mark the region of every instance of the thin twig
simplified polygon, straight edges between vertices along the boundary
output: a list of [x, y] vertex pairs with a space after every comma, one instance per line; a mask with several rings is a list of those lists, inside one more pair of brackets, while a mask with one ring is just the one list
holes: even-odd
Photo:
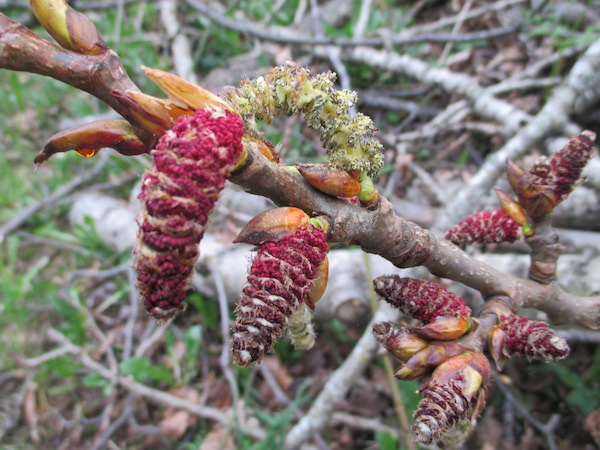
[[494, 377], [496, 384], [503, 393], [508, 402], [512, 404], [527, 421], [545, 437], [549, 450], [557, 450], [558, 447], [554, 438], [553, 433], [560, 419], [560, 415], [556, 414], [552, 415], [548, 422], [544, 424], [531, 415], [527, 408], [522, 405], [515, 397], [512, 392], [500, 379], [495, 373]]
[[185, 0], [188, 4], [217, 24], [243, 34], [248, 34], [264, 40], [286, 44], [321, 46], [338, 46], [342, 47], [355, 46], [379, 46], [390, 44], [394, 46], [430, 42], [468, 42], [476, 40], [493, 39], [516, 32], [520, 28], [521, 23], [508, 27], [485, 31], [472, 32], [459, 35], [439, 34], [426, 34], [411, 36], [396, 35], [385, 38], [334, 38], [325, 36], [313, 38], [313, 37], [295, 35], [288, 32], [283, 33], [278, 31], [270, 30], [265, 31], [264, 26], [259, 26], [248, 21], [238, 21], [230, 18], [216, 11], [200, 0]]
[[130, 298], [130, 310], [129, 315], [125, 329], [124, 344], [121, 360], [124, 361], [130, 358], [132, 352], [134, 331], [138, 316], [139, 302], [139, 297], [136, 287], [136, 276], [134, 270], [128, 262], [127, 274], [128, 276], [128, 283], [130, 287], [129, 300]]
[[[133, 393], [146, 398], [151, 402], [187, 411], [196, 416], [214, 420], [227, 426], [230, 420], [228, 415], [218, 409], [207, 406], [203, 406], [190, 401], [175, 396], [166, 392], [152, 388], [141, 383], [137, 382], [130, 377], [124, 377], [120, 375], [115, 375], [106, 367], [90, 358], [83, 348], [75, 345], [61, 333], [54, 329], [50, 329], [48, 333], [50, 339], [70, 349], [70, 353], [78, 356], [83, 366], [115, 384], [119, 385]], [[257, 439], [261, 439], [265, 436], [263, 430], [255, 427], [241, 427], [244, 433]]]
[[482, 198], [491, 188], [505, 170], [505, 163], [507, 159], [518, 159], [532, 146], [552, 133], [562, 128], [568, 122], [568, 116], [577, 107], [586, 104], [591, 104], [600, 97], [600, 40], [596, 40], [576, 63], [563, 83], [558, 87], [554, 89], [552, 95], [534, 119], [524, 126], [500, 149], [487, 157], [477, 173], [446, 207], [447, 219], [444, 224], [444, 229], [462, 220], [470, 214], [475, 206], [475, 200]]
[[[356, 344], [351, 353], [346, 359], [330, 377], [328, 381], [313, 403], [310, 409], [302, 418], [289, 432], [285, 441], [285, 449], [291, 449], [298, 448], [317, 431], [323, 429], [328, 422], [336, 406], [348, 391], [355, 380], [362, 374], [374, 355], [378, 346], [371, 332], [367, 331]], [[374, 323], [385, 320], [395, 321], [399, 318], [398, 312], [384, 304], [379, 309], [367, 329], [369, 331]]]
[[103, 449], [107, 442], [118, 429], [128, 421], [131, 416], [133, 412], [133, 403], [134, 395], [130, 393], [125, 400], [125, 405], [121, 413], [118, 418], [113, 421], [104, 431], [98, 438], [92, 447], [90, 447], [90, 450], [99, 450]]
[[234, 375], [230, 365], [229, 337], [230, 335], [230, 324], [227, 297], [223, 280], [219, 272], [210, 264], [207, 265], [211, 273], [216, 287], [219, 306], [221, 326], [221, 330], [223, 341], [223, 345], [219, 360], [221, 367], [230, 387], [234, 405], [237, 405], [239, 400], [239, 389]]
[[88, 182], [100, 174], [108, 160], [107, 157], [101, 156], [96, 164], [88, 171], [74, 178], [70, 181], [59, 188], [47, 197], [36, 202], [28, 206], [18, 213], [0, 228], [0, 243], [3, 242], [7, 235], [13, 232], [32, 217], [38, 211], [51, 208], [60, 199], [83, 184]]

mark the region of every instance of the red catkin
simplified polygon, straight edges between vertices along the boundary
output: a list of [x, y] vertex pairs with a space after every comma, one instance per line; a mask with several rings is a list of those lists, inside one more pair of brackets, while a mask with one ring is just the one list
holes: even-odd
[[236, 114], [226, 111], [211, 111], [199, 109], [191, 116], [181, 116], [174, 127], [161, 137], [152, 155], [154, 159], [152, 168], [146, 173], [139, 198], [144, 204], [138, 220], [140, 226], [134, 251], [136, 258], [137, 286], [146, 310], [158, 320], [165, 321], [184, 309], [186, 293], [194, 264], [198, 257], [198, 244], [203, 236], [208, 218], [230, 173], [242, 151], [243, 122]]
[[446, 234], [444, 238], [458, 245], [462, 245], [474, 243], [492, 243], [515, 242], [519, 237], [519, 224], [509, 216], [501, 209], [493, 211], [485, 211], [474, 214], [461, 222], [451, 227]]
[[271, 352], [276, 340], [284, 334], [289, 318], [302, 302], [306, 300], [317, 274], [317, 268], [326, 256], [328, 248], [324, 231], [309, 225], [297, 229], [276, 242], [270, 241], [262, 244], [251, 266], [249, 275], [236, 310], [237, 319], [233, 325], [232, 355], [238, 365], [245, 366], [261, 362], [265, 353]]
[[465, 304], [464, 299], [446, 290], [443, 286], [431, 281], [403, 278], [396, 275], [378, 277], [374, 282], [375, 291], [389, 303], [397, 308], [404, 314], [408, 315], [425, 323], [431, 323], [437, 316], [451, 317], [470, 318], [471, 311]]
[[565, 339], [555, 333], [546, 323], [519, 316], [514, 314], [511, 314], [500, 317], [500, 326], [505, 335], [505, 340], [504, 345], [509, 354], [519, 354], [529, 358], [540, 359], [546, 361], [565, 358], [569, 352], [569, 347]]
[[553, 179], [553, 188], [554, 194], [560, 202], [564, 200], [570, 193], [576, 185], [580, 178], [583, 169], [593, 154], [595, 134], [589, 132], [585, 132], [580, 135], [571, 138], [565, 147], [553, 155], [549, 162], [550, 167]]

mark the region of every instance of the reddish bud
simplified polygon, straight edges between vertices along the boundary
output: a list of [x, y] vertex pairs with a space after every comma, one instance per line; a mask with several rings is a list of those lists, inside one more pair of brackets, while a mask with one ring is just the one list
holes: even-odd
[[483, 409], [487, 393], [491, 370], [487, 359], [481, 352], [470, 352], [449, 359], [437, 367], [430, 378], [419, 390], [423, 396], [414, 414], [414, 423], [412, 429], [417, 441], [424, 444], [431, 444], [439, 441], [458, 427], [464, 428], [464, 421], [474, 422]]
[[401, 362], [406, 362], [415, 354], [427, 346], [428, 342], [418, 336], [407, 327], [388, 322], [381, 322], [373, 325], [373, 333], [377, 341], [389, 352], [397, 359]]
[[396, 275], [378, 277], [374, 282], [375, 291], [389, 303], [399, 309], [401, 312], [425, 323], [430, 323], [438, 316], [462, 318], [466, 320], [470, 319], [470, 310], [465, 304], [464, 299], [446, 290], [443, 286], [433, 282], [408, 278], [402, 278]]
[[501, 209], [493, 211], [485, 211], [474, 214], [461, 222], [451, 227], [445, 235], [445, 239], [449, 240], [457, 245], [461, 245], [473, 243], [498, 243], [507, 242], [511, 243], [515, 241], [519, 238], [519, 224]]
[[306, 299], [305, 300], [306, 305], [312, 310], [314, 310], [316, 303], [320, 300], [326, 289], [328, 281], [329, 269], [329, 261], [326, 255], [317, 268], [316, 271], [315, 277], [313, 281], [313, 285], [310, 290]]
[[513, 314], [504, 315], [499, 317], [501, 330], [505, 333], [504, 342], [504, 346], [502, 352], [508, 355], [515, 354], [519, 354], [528, 358], [539, 359], [546, 361], [565, 358], [569, 352], [569, 347], [565, 339], [555, 333], [546, 323], [530, 319]]
[[247, 284], [243, 289], [241, 297], [236, 309], [237, 319], [233, 325], [232, 355], [236, 363], [241, 366], [248, 366], [262, 361], [265, 353], [271, 352], [276, 340], [283, 335], [288, 324], [289, 319], [302, 303], [306, 301], [317, 274], [317, 268], [325, 257], [328, 249], [325, 232], [310, 225], [299, 228], [275, 242], [271, 241], [262, 244], [251, 266]]
[[92, 157], [102, 148], [109, 147], [115, 149], [120, 153], [129, 156], [147, 153], [147, 148], [136, 134], [129, 122], [117, 119], [104, 119], [95, 121], [67, 130], [58, 133], [51, 137], [34, 159], [35, 164], [43, 163], [56, 153], [74, 150], [83, 157]]
[[198, 254], [198, 244], [203, 236], [208, 218], [233, 167], [242, 150], [243, 123], [238, 115], [227, 112], [214, 112], [198, 109], [193, 116], [182, 116], [174, 127], [161, 137], [153, 153], [153, 168], [145, 175], [140, 196], [143, 206], [139, 221], [140, 225], [135, 251], [138, 288], [147, 311], [159, 320], [167, 320], [185, 308], [186, 292]]
[[461, 317], [454, 317], [436, 316], [433, 321], [423, 326], [413, 328], [414, 333], [425, 339], [432, 340], [451, 340], [456, 339], [465, 334], [471, 328], [471, 321]]
[[253, 218], [241, 231], [233, 242], [236, 243], [245, 243], [253, 245], [259, 245], [268, 241], [276, 241], [287, 235], [291, 234], [298, 228], [308, 226], [310, 217], [305, 212], [298, 208], [292, 207], [281, 207], [275, 209], [266, 211]]
[[318, 190], [327, 194], [338, 197], [352, 197], [357, 195], [361, 190], [361, 184], [359, 180], [345, 170], [340, 169], [324, 164], [296, 164], [297, 169], [306, 181], [312, 186]]

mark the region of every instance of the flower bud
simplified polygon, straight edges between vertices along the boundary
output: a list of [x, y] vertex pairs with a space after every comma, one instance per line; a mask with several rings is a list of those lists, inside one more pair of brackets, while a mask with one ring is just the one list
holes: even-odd
[[517, 354], [530, 358], [548, 361], [565, 358], [569, 352], [569, 347], [565, 339], [555, 333], [546, 323], [518, 316], [514, 314], [509, 314], [499, 317], [500, 322], [499, 326], [505, 335], [501, 352], [508, 355]]
[[298, 228], [308, 226], [310, 218], [305, 212], [298, 208], [292, 207], [282, 207], [266, 211], [251, 219], [245, 227], [241, 231], [233, 242], [236, 243], [244, 243], [254, 245], [259, 245], [268, 241], [276, 241], [287, 235], [291, 234]]
[[388, 322], [381, 322], [373, 325], [373, 333], [377, 341], [389, 352], [397, 359], [401, 362], [406, 362], [415, 354], [424, 348], [428, 345], [427, 341], [417, 336], [407, 327]]
[[92, 55], [97, 55], [103, 52], [108, 48], [100, 37], [93, 23], [83, 14], [76, 11], [68, 5], [66, 1], [62, 0], [30, 0], [30, 5], [34, 14], [40, 23], [48, 32], [62, 47], [76, 52], [81, 54]]
[[360, 181], [345, 170], [336, 168], [325, 164], [298, 164], [297, 162], [296, 167], [305, 180], [312, 186], [318, 190], [327, 194], [337, 197], [352, 197], [357, 195], [361, 190], [361, 186]]
[[491, 370], [488, 359], [480, 352], [469, 352], [449, 359], [438, 366], [433, 373], [431, 377], [419, 390], [423, 397], [419, 403], [415, 412], [412, 430], [417, 441], [424, 444], [431, 444], [440, 441], [446, 434], [454, 432], [458, 426], [464, 430], [465, 421], [474, 422], [481, 412], [485, 403]]
[[35, 164], [43, 163], [56, 153], [73, 150], [83, 157], [93, 157], [101, 148], [108, 147], [112, 148], [120, 153], [129, 156], [141, 154], [148, 152], [145, 145], [139, 138], [128, 121], [116, 119], [106, 119], [95, 121], [67, 130], [58, 133], [51, 137], [34, 159]]
[[519, 238], [519, 224], [501, 209], [493, 211], [485, 211], [474, 214], [463, 221], [451, 227], [445, 235], [445, 239], [449, 240], [457, 245], [461, 245], [473, 243], [498, 243], [507, 242], [511, 243], [515, 241]]

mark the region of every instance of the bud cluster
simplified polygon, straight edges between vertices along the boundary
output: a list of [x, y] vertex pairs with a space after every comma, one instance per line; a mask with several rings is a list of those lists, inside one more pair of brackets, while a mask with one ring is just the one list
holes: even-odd
[[471, 216], [459, 223], [451, 227], [446, 234], [444, 238], [458, 245], [462, 245], [474, 243], [500, 243], [507, 242], [511, 243], [519, 239], [519, 224], [501, 209], [493, 211], [482, 211]]
[[533, 217], [541, 216], [549, 213], [561, 202], [565, 200], [580, 180], [582, 170], [592, 155], [594, 147], [595, 134], [586, 130], [580, 135], [571, 138], [565, 147], [550, 158], [541, 158], [533, 164], [527, 173], [511, 160], [507, 164], [507, 175], [513, 191], [517, 194], [519, 202], [528, 214]]
[[311, 76], [310, 71], [291, 62], [273, 69], [265, 75], [252, 80], [244, 79], [238, 88], [227, 88], [220, 94], [245, 121], [257, 119], [270, 122], [276, 114], [298, 115], [304, 114], [308, 126], [321, 131], [321, 143], [328, 151], [330, 162], [334, 165], [345, 170], [365, 172], [370, 176], [376, 176], [383, 165], [382, 145], [372, 138], [376, 129], [371, 119], [361, 113], [350, 117], [349, 110], [357, 101], [357, 95], [354, 91], [333, 89], [335, 74], [329, 72]]
[[138, 288], [147, 311], [159, 320], [167, 320], [186, 307], [184, 301], [194, 264], [198, 257], [198, 245], [205, 231], [206, 224], [223, 187], [242, 150], [243, 122], [235, 113], [198, 109], [193, 116], [181, 116], [174, 127], [161, 137], [152, 155], [154, 159], [152, 168], [147, 172], [143, 182], [140, 196], [143, 206], [139, 220], [140, 225], [135, 250]]
[[[311, 225], [300, 227], [275, 241], [269, 241], [262, 243], [252, 264], [247, 281], [236, 309], [237, 319], [233, 325], [232, 354], [236, 363], [241, 366], [248, 366], [262, 361], [265, 353], [272, 352], [275, 341], [284, 334], [291, 316], [297, 311], [301, 304], [310, 302], [309, 296], [319, 276], [319, 268], [325, 259], [328, 248], [324, 231]], [[307, 336], [298, 340], [303, 341], [311, 333], [307, 330]]]

